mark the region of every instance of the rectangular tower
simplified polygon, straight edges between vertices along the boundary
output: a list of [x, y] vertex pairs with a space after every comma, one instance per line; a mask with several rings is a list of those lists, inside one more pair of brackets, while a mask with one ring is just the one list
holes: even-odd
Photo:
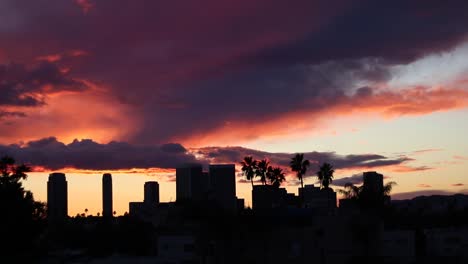
[[383, 191], [383, 175], [378, 173], [374, 171], [375, 172], [364, 172], [363, 175], [363, 184], [365, 192], [368, 192], [377, 195], [382, 193]]
[[205, 182], [203, 178], [202, 165], [198, 164], [191, 164], [183, 166], [176, 168], [176, 197], [177, 201], [189, 200], [196, 201], [201, 201], [204, 197]]
[[214, 201], [220, 206], [224, 209], [229, 212], [235, 212], [237, 207], [235, 169], [235, 164], [218, 164], [216, 165], [210, 165], [209, 168], [210, 185], [213, 196]]
[[159, 204], [159, 186], [158, 182], [154, 181], [148, 181], [150, 182], [145, 182], [144, 187], [144, 203], [148, 205], [154, 205], [152, 206]]
[[113, 197], [112, 182], [112, 178], [111, 174], [107, 173], [103, 175], [102, 182], [102, 195], [103, 211], [102, 213], [103, 217], [112, 217], [113, 215]]
[[64, 173], [50, 173], [47, 184], [47, 197], [48, 217], [49, 221], [54, 222], [61, 221], [65, 220], [68, 216], [68, 206], [67, 183], [66, 178]]

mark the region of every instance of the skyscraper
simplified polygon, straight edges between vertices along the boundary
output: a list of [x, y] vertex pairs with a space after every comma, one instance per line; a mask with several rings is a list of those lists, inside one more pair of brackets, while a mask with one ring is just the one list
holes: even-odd
[[206, 179], [203, 179], [202, 165], [198, 164], [190, 164], [183, 166], [176, 168], [176, 199], [179, 201], [186, 200], [199, 201], [204, 198], [204, 191], [207, 187], [203, 186], [207, 183]]
[[367, 208], [371, 208], [376, 209], [381, 208], [384, 204], [385, 198], [383, 192], [383, 175], [376, 172], [364, 172], [363, 177], [363, 190], [361, 194], [361, 199], [363, 203]]
[[365, 191], [370, 193], [377, 194], [381, 194], [383, 190], [383, 175], [378, 173], [374, 171], [375, 172], [364, 172], [363, 175], [363, 187]]
[[102, 215], [103, 213], [103, 217], [112, 217], [113, 215], [113, 197], [112, 182], [112, 178], [111, 174], [107, 173], [103, 175], [102, 182], [102, 194], [103, 210]]
[[224, 209], [229, 212], [235, 212], [237, 207], [235, 169], [235, 164], [219, 164], [217, 165], [210, 165], [209, 168], [210, 186], [213, 193], [213, 198], [216, 203]]
[[154, 181], [148, 181], [150, 182], [145, 182], [144, 187], [144, 203], [148, 205], [155, 205], [159, 204], [159, 186], [158, 182]]
[[66, 178], [64, 173], [50, 173], [47, 184], [47, 199], [48, 215], [49, 221], [54, 222], [61, 221], [65, 220], [68, 216], [68, 212], [67, 183]]

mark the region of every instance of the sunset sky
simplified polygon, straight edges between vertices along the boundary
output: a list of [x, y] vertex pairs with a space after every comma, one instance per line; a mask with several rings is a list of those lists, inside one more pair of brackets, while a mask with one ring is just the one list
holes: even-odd
[[[69, 186], [69, 215], [80, 213], [87, 207], [92, 215], [101, 211], [101, 177], [103, 172], [112, 172], [114, 182], [114, 206], [119, 215], [128, 210], [128, 202], [142, 200], [144, 181], [157, 180], [161, 185], [161, 201], [175, 201], [175, 167], [188, 162], [211, 163], [238, 163], [246, 155], [270, 159], [273, 164], [286, 167], [294, 152], [302, 152], [312, 163], [305, 183], [312, 185], [319, 163], [330, 162], [336, 167], [334, 189], [349, 181], [359, 184], [363, 170], [383, 172], [387, 181], [397, 181], [392, 198], [399, 199], [428, 194], [468, 193], [468, 1], [408, 0], [381, 1], [369, 0], [195, 0], [0, 0], [0, 155], [8, 154], [35, 168], [24, 185], [39, 199], [45, 201], [47, 174], [53, 171], [66, 172]], [[250, 204], [250, 186], [239, 173], [236, 193]], [[291, 174], [284, 185], [290, 192], [297, 192], [298, 182]]]

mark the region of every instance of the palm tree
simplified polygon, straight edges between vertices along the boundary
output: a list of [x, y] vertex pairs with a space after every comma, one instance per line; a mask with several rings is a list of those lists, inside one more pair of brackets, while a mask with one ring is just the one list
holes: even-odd
[[345, 197], [343, 198], [355, 200], [359, 199], [361, 192], [363, 188], [362, 186], [356, 186], [352, 183], [346, 183], [343, 190], [339, 190], [337, 191]]
[[329, 188], [329, 184], [332, 183], [334, 170], [332, 165], [328, 163], [323, 163], [320, 167], [318, 173], [317, 171], [317, 175], [323, 189], [327, 189]]
[[267, 181], [268, 175], [272, 170], [271, 169], [270, 162], [266, 159], [262, 159], [264, 160], [259, 161], [257, 166], [256, 175], [259, 176], [263, 185], [266, 185]]
[[309, 160], [304, 160], [304, 154], [297, 154], [291, 159], [290, 164], [290, 166], [292, 171], [296, 172], [296, 174], [301, 183], [301, 188], [303, 188], [303, 178], [306, 173], [307, 170], [310, 165], [310, 164]]
[[241, 162], [242, 167], [241, 169], [243, 173], [243, 174], [246, 178], [246, 179], [251, 181], [252, 187], [253, 189], [254, 183], [253, 185], [253, 180], [256, 175], [257, 165], [258, 161], [254, 160], [252, 156], [246, 156]]
[[278, 167], [272, 168], [271, 166], [267, 169], [269, 169], [269, 171], [268, 175], [271, 185], [275, 187], [275, 188], [279, 188], [283, 181], [284, 183], [285, 179], [285, 174], [282, 168]]
[[383, 186], [383, 194], [384, 198], [386, 196], [390, 196], [390, 194], [393, 188], [393, 186], [397, 185], [397, 183], [393, 181], [391, 182], [389, 182]]

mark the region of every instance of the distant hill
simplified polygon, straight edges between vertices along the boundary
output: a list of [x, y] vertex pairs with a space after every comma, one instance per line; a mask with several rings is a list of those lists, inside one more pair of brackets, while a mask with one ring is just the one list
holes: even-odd
[[416, 212], [429, 214], [430, 213], [442, 213], [450, 211], [461, 211], [468, 210], [468, 195], [462, 194], [457, 194], [453, 195], [441, 195], [419, 196], [411, 199], [403, 200], [393, 200], [392, 205], [398, 210], [410, 212]]

